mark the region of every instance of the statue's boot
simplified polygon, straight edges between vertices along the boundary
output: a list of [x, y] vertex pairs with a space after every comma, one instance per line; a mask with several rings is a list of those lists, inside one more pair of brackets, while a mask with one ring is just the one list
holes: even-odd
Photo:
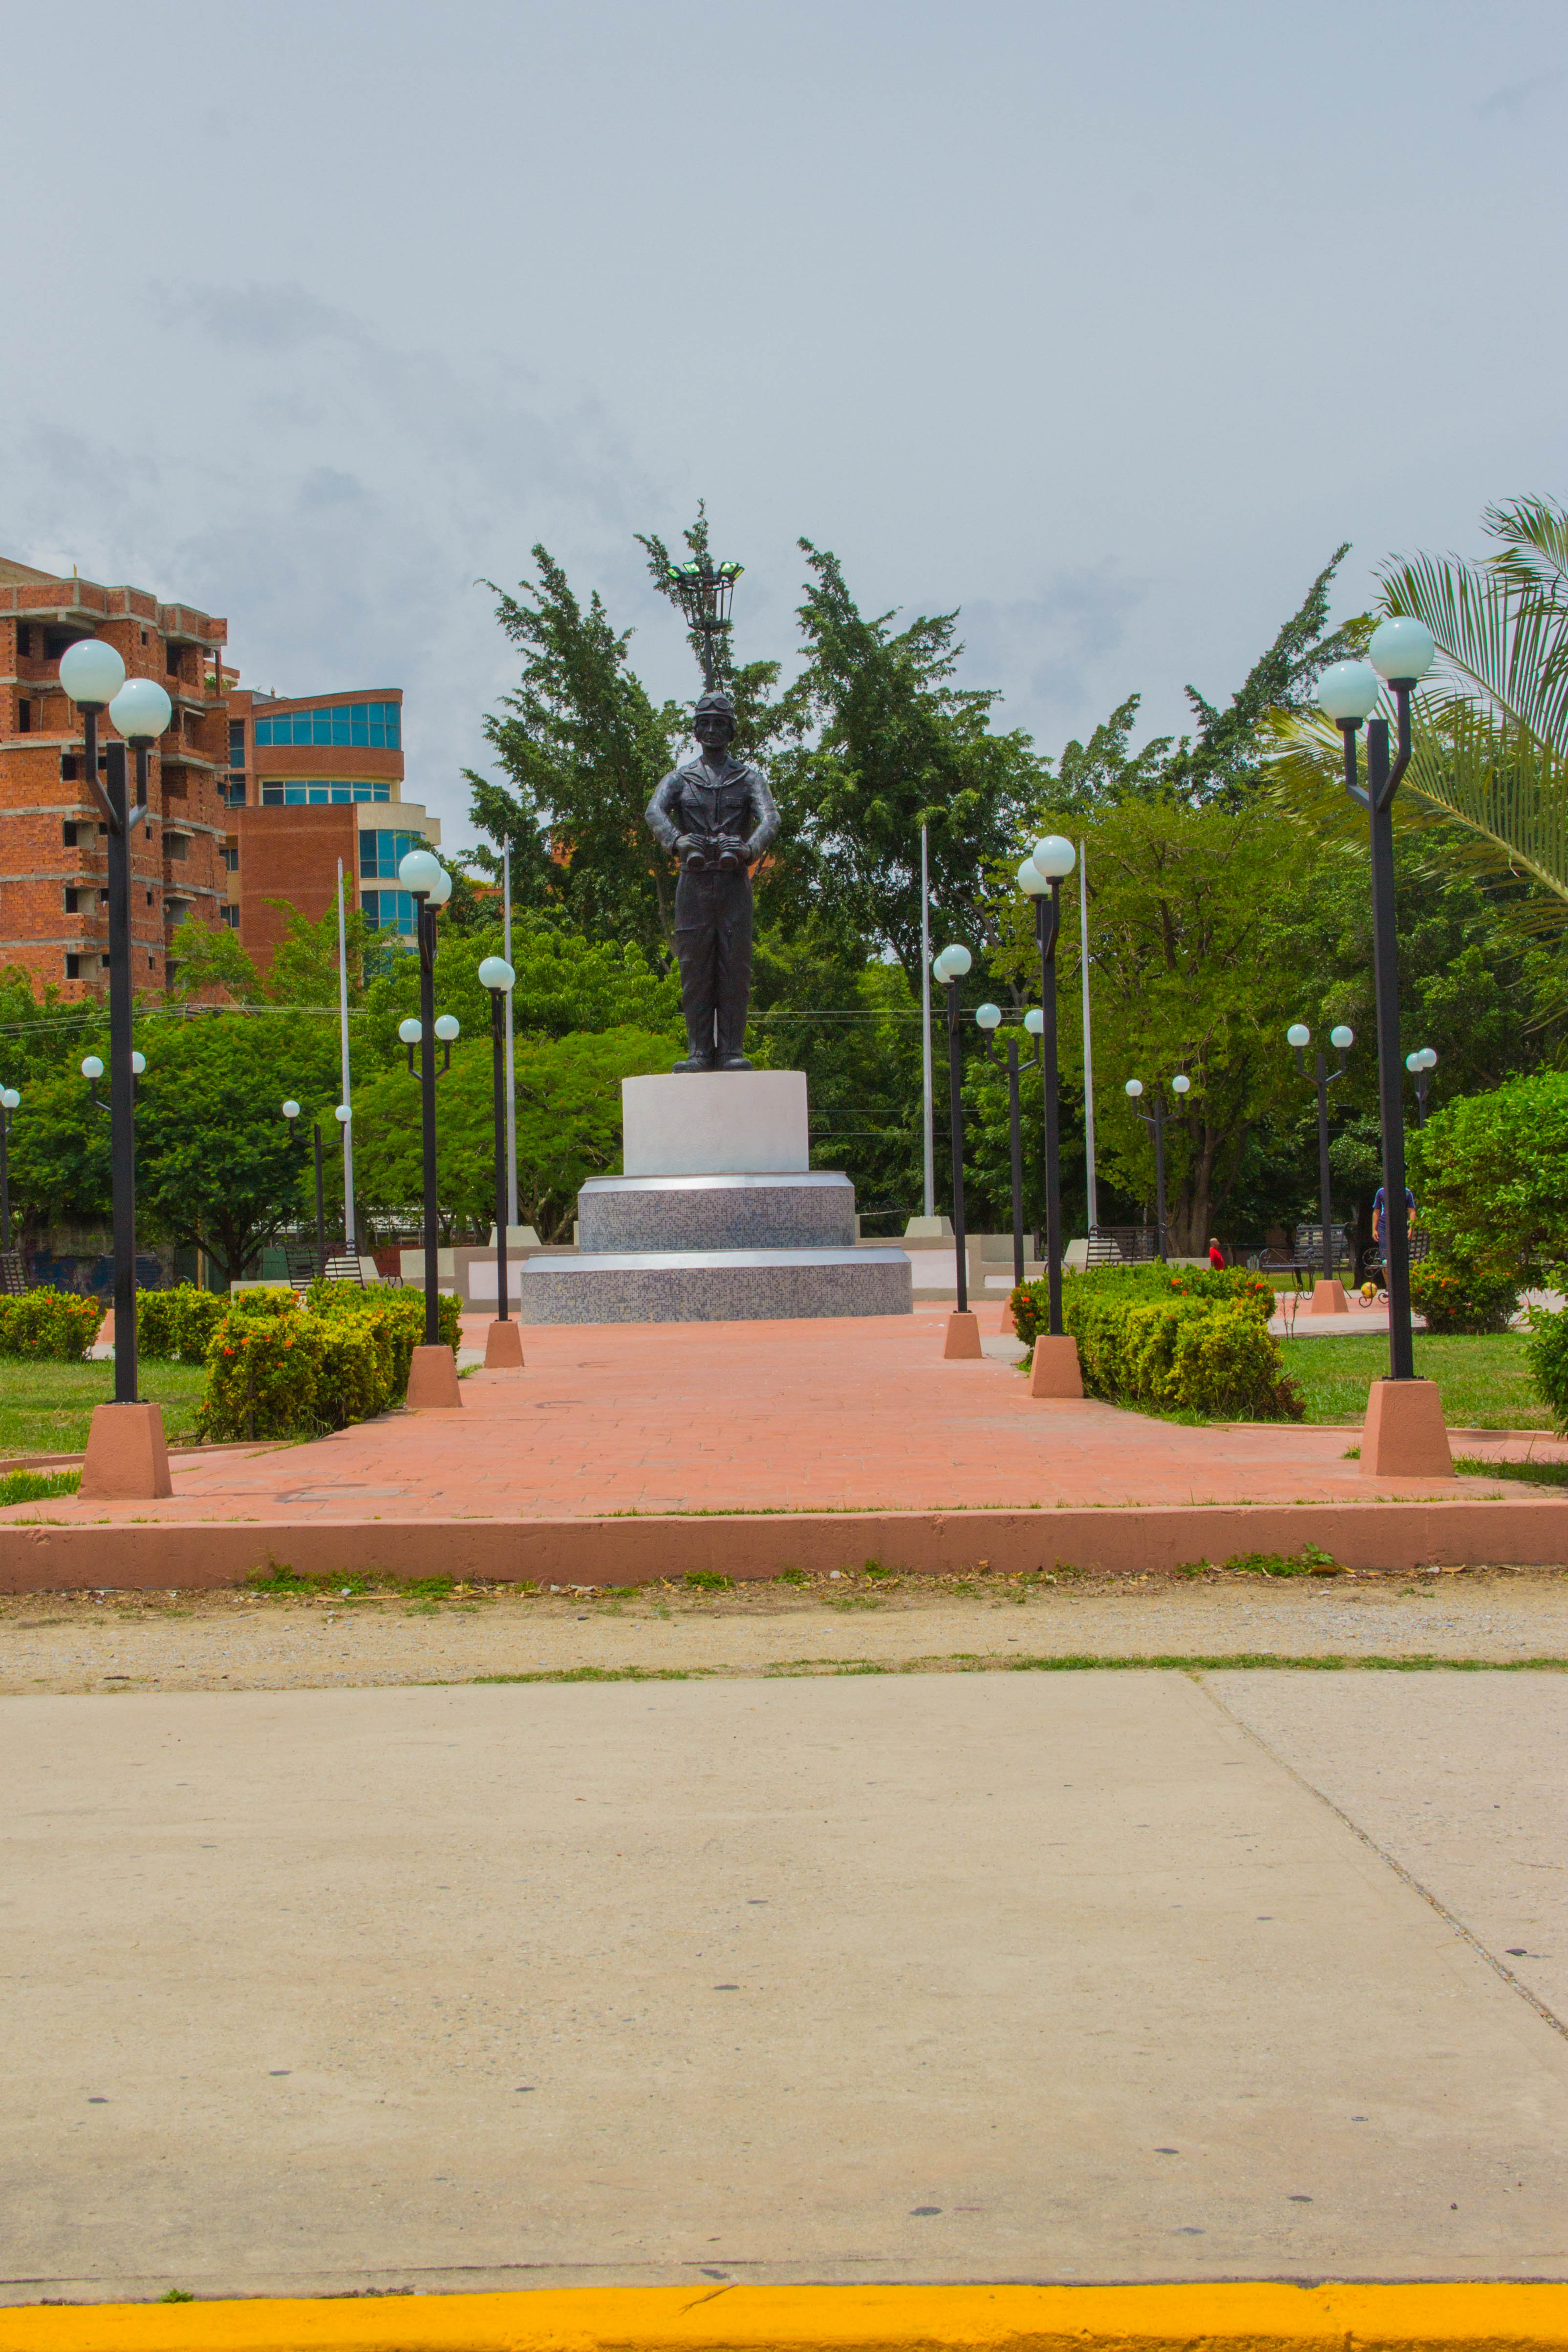
[[715, 1068], [714, 1056], [694, 1054], [672, 1066], [672, 1074], [711, 1072]]
[[742, 1054], [731, 1054], [721, 1057], [716, 1066], [721, 1071], [752, 1071], [755, 1066]]

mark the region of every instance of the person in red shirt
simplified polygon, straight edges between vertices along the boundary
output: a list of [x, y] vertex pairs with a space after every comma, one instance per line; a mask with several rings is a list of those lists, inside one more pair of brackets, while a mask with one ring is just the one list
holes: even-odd
[[1210, 1267], [1215, 1270], [1225, 1270], [1226, 1263], [1223, 1248], [1217, 1238], [1211, 1237], [1208, 1251], [1208, 1260]]

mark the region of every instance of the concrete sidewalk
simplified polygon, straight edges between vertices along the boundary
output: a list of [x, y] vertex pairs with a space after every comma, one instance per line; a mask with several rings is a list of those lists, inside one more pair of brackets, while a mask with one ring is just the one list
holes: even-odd
[[9, 1957], [6, 2295], [100, 2297], [674, 2281], [1561, 2277], [1568, 2266], [1568, 2045], [1562, 2028], [1566, 1685], [1562, 1676], [1214, 1677], [1128, 1674], [363, 1691], [14, 1700], [4, 1709]]

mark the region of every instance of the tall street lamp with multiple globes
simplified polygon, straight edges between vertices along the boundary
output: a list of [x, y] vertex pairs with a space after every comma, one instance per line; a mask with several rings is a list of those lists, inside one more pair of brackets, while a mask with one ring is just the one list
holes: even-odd
[[[974, 1020], [982, 1034], [983, 1048], [988, 1060], [1006, 1069], [1008, 1085], [1014, 1273], [1016, 1289], [1026, 1280], [1023, 1214], [1023, 1162], [1020, 1094], [1021, 1070], [1040, 1067], [1040, 1055], [1037, 1052], [1021, 1061], [1019, 1042], [1015, 1034], [1007, 1039], [1005, 1057], [997, 1055], [993, 1040], [1004, 1018], [1000, 1007], [987, 1002], [975, 1010]], [[1032, 1038], [1042, 1035], [1044, 1016], [1037, 1008], [1028, 1008], [1024, 1016], [1024, 1029]]]
[[[1164, 1153], [1165, 1110], [1163, 1094], [1156, 1087], [1151, 1112], [1137, 1108], [1145, 1092], [1142, 1081], [1136, 1077], [1127, 1080], [1124, 1090], [1133, 1106], [1135, 1115], [1152, 1130], [1154, 1141], [1156, 1181], [1156, 1255], [1163, 1263], [1167, 1254], [1167, 1231]], [[1177, 1073], [1171, 1080], [1172, 1090], [1180, 1099], [1190, 1091], [1191, 1080], [1185, 1073]]]
[[1405, 1055], [1405, 1067], [1414, 1077], [1417, 1108], [1417, 1127], [1424, 1127], [1426, 1122], [1430, 1073], [1436, 1064], [1437, 1056], [1433, 1048], [1424, 1047]]
[[516, 976], [512, 966], [501, 957], [484, 958], [478, 967], [478, 979], [490, 993], [492, 1031], [497, 1269], [497, 1314], [487, 1335], [486, 1367], [492, 1370], [522, 1363], [521, 1331], [509, 1317], [507, 1243], [509, 1213], [507, 1145], [506, 1011]]
[[[1397, 616], [1382, 621], [1368, 644], [1368, 660], [1337, 662], [1323, 672], [1317, 685], [1318, 704], [1342, 733], [1345, 791], [1368, 814], [1385, 1234], [1385, 1276], [1389, 1306], [1390, 1370], [1386, 1380], [1372, 1384], [1361, 1454], [1363, 1475], [1452, 1475], [1452, 1460], [1436, 1383], [1415, 1381], [1411, 1319], [1403, 1094], [1397, 994], [1398, 978], [1392, 805], [1412, 752], [1411, 695], [1431, 667], [1436, 652], [1431, 633], [1415, 617]], [[1386, 684], [1395, 699], [1396, 752], [1391, 762], [1389, 722], [1373, 715]], [[1366, 784], [1358, 773], [1357, 735], [1363, 723], [1367, 730]]]
[[[1372, 635], [1367, 658], [1332, 664], [1317, 681], [1318, 704], [1342, 733], [1345, 791], [1368, 813], [1384, 1189], [1387, 1208], [1385, 1272], [1389, 1304], [1390, 1379], [1401, 1382], [1415, 1380], [1410, 1305], [1408, 1238], [1404, 1206], [1406, 1187], [1397, 990], [1398, 973], [1392, 819], [1392, 803], [1411, 756], [1411, 694], [1435, 660], [1434, 639], [1419, 620], [1404, 616], [1384, 621]], [[1391, 764], [1389, 721], [1373, 715], [1386, 683], [1394, 695], [1398, 749]], [[1363, 788], [1358, 772], [1357, 735], [1363, 723], [1367, 730], [1367, 780]]]
[[1057, 1006], [1056, 960], [1060, 924], [1060, 892], [1062, 881], [1073, 871], [1077, 857], [1073, 844], [1060, 835], [1048, 835], [1037, 842], [1029, 858], [1017, 868], [1019, 886], [1033, 902], [1041, 974], [1045, 1144], [1047, 1187], [1047, 1253], [1049, 1337], [1063, 1337], [1061, 1273], [1062, 1249], [1059, 1168], [1058, 1014]]
[[[319, 1119], [312, 1122], [317, 1246], [316, 1260], [318, 1278], [325, 1279], [327, 1261], [324, 1217], [323, 1162], [321, 1129]], [[300, 1104], [289, 1097], [281, 1105], [281, 1117], [289, 1123], [291, 1133], [295, 1131], [293, 1124], [300, 1117]], [[334, 1117], [341, 1127], [347, 1127], [352, 1118], [350, 1105], [341, 1103], [335, 1107]]]
[[[459, 1027], [454, 1016], [435, 1017], [434, 985], [437, 911], [450, 898], [451, 877], [431, 851], [420, 848], [408, 852], [400, 862], [398, 881], [414, 898], [420, 973], [420, 1017], [416, 1037], [421, 1049], [423, 1147], [423, 1244], [426, 1332], [423, 1347], [415, 1350], [407, 1399], [410, 1407], [460, 1406], [462, 1401], [452, 1351], [440, 1344], [438, 1290], [438, 1213], [436, 1136], [436, 1042], [447, 1045], [447, 1065]], [[412, 1046], [412, 1022], [404, 1022], [398, 1034]]]
[[[1330, 1042], [1338, 1054], [1338, 1067], [1331, 1072], [1321, 1046], [1316, 1053], [1316, 1094], [1320, 1170], [1321, 1244], [1321, 1276], [1312, 1290], [1312, 1312], [1345, 1312], [1344, 1292], [1335, 1275], [1331, 1234], [1331, 1181], [1328, 1118], [1328, 1087], [1347, 1072], [1345, 1055], [1354, 1042], [1353, 1031], [1342, 1024], [1330, 1030]], [[1311, 1043], [1311, 1030], [1304, 1024], [1292, 1024], [1286, 1032], [1287, 1044], [1294, 1050], [1300, 1073], [1306, 1075], [1305, 1051]]]
[[950, 1073], [950, 1117], [952, 1186], [952, 1214], [956, 1257], [956, 1306], [954, 1318], [950, 1319], [946, 1353], [973, 1355], [981, 1353], [977, 1328], [969, 1314], [967, 1289], [967, 1260], [963, 1199], [961, 1012], [958, 982], [972, 970], [971, 951], [959, 942], [945, 946], [932, 961], [932, 972], [945, 989]]
[[[164, 689], [151, 678], [126, 679], [123, 662], [112, 645], [88, 637], [68, 647], [60, 660], [60, 687], [83, 718], [85, 781], [104, 818], [108, 839], [110, 1000], [110, 1064], [115, 1326], [115, 1406], [137, 1404], [135, 1241], [130, 893], [130, 847], [134, 827], [147, 814], [149, 753], [171, 722], [174, 706]], [[149, 1406], [146, 1444], [121, 1445], [106, 1428], [103, 1463], [95, 1465], [91, 1438], [83, 1475], [83, 1494], [170, 1492], [159, 1408]], [[98, 774], [98, 721], [105, 709], [119, 734], [106, 747], [104, 781]], [[135, 804], [128, 793], [126, 747], [135, 752]]]

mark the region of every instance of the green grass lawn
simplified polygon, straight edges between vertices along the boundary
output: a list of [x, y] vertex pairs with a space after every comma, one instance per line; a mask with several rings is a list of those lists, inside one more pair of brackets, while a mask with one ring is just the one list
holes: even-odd
[[[0, 1363], [0, 1458], [26, 1454], [61, 1454], [85, 1451], [92, 1408], [113, 1399], [114, 1365], [109, 1360], [78, 1363], [6, 1360]], [[191, 1437], [205, 1377], [203, 1368], [159, 1360], [142, 1363], [139, 1377], [140, 1398], [163, 1405], [165, 1435], [170, 1443]]]
[[[1414, 1342], [1415, 1372], [1438, 1383], [1446, 1422], [1454, 1427], [1550, 1429], [1552, 1417], [1527, 1378], [1522, 1334], [1510, 1332], [1494, 1337], [1431, 1337], [1416, 1332]], [[1289, 1339], [1280, 1343], [1286, 1368], [1304, 1393], [1308, 1423], [1358, 1423], [1364, 1418], [1369, 1383], [1388, 1370], [1388, 1341], [1385, 1334]]]

